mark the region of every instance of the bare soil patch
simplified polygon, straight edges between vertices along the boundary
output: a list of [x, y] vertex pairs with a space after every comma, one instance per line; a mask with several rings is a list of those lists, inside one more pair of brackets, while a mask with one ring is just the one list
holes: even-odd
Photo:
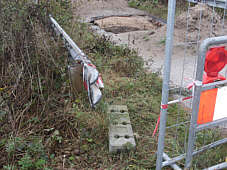
[[159, 29], [158, 28], [163, 25], [159, 22], [153, 20], [145, 16], [137, 16], [123, 17], [116, 16], [112, 17], [109, 17], [102, 19], [94, 21], [94, 23], [100, 27], [100, 28], [105, 30], [107, 32], [111, 32], [116, 34], [120, 33], [136, 31], [143, 30]]
[[73, 0], [73, 6], [75, 6], [74, 14], [75, 16], [79, 16], [84, 22], [88, 22], [92, 21], [93, 17], [102, 16], [120, 16], [127, 15], [146, 15], [147, 13], [143, 11], [128, 7], [128, 1], [126, 0]]
[[[190, 9], [188, 15], [186, 11], [176, 18], [176, 22], [175, 26], [176, 30], [184, 30], [184, 31], [188, 30], [188, 40], [191, 41], [201, 40], [205, 39], [209, 37], [218, 36], [222, 35], [224, 30], [223, 28], [223, 24], [221, 16], [214, 12], [212, 8], [205, 4], [198, 4]], [[198, 37], [198, 31], [200, 31], [200, 37]]]

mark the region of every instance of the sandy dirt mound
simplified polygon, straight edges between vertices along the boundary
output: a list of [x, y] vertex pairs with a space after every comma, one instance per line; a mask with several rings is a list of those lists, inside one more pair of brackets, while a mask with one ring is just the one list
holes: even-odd
[[[209, 38], [207, 37], [220, 36], [222, 33], [223, 28], [223, 24], [220, 16], [210, 7], [205, 4], [198, 4], [190, 9], [189, 13], [185, 12], [176, 18], [176, 21], [175, 28], [180, 30], [184, 30], [185, 34], [188, 26], [188, 40], [190, 41], [194, 41]], [[198, 32], [200, 29], [200, 36], [198, 39]]]
[[147, 30], [156, 29], [159, 27], [156, 23], [156, 26], [149, 18], [141, 16], [134, 16], [130, 17], [110, 17], [98, 20], [97, 19], [94, 23], [96, 24], [101, 28], [108, 32], [112, 32], [116, 34], [126, 32], [136, 31], [141, 30]]
[[187, 17], [188, 19], [189, 23], [188, 28], [189, 26], [189, 31], [193, 31], [198, 30], [197, 26], [199, 25], [199, 20], [201, 16], [201, 19], [207, 21], [205, 22], [204, 22], [202, 26], [210, 26], [211, 21], [212, 23], [212, 17], [213, 19], [214, 27], [216, 26], [220, 26], [221, 17], [215, 12], [216, 13], [213, 13], [213, 9], [208, 6], [204, 4], [199, 4], [195, 6], [191, 8], [191, 9], [188, 16], [187, 16], [187, 12], [185, 12], [176, 18], [176, 22], [175, 27], [180, 29], [188, 27], [187, 26]]
[[[225, 35], [227, 34], [227, 30], [223, 26], [223, 22], [222, 17], [215, 12], [212, 8], [205, 4], [199, 4], [192, 7], [190, 8], [189, 12], [185, 11], [180, 15], [175, 18], [174, 42], [174, 46], [184, 45], [186, 43], [190, 43], [191, 46], [196, 45], [197, 40], [199, 43], [203, 40], [210, 37]], [[167, 25], [166, 25], [160, 29], [161, 34], [165, 34], [167, 29]], [[161, 36], [160, 34], [158, 35], [157, 33], [157, 36]]]

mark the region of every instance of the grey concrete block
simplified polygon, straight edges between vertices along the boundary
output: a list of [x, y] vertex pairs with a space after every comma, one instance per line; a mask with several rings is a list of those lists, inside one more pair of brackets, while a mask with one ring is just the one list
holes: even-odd
[[108, 107], [109, 125], [109, 152], [116, 152], [126, 150], [134, 149], [136, 145], [135, 140], [133, 134], [132, 126], [131, 125], [129, 116], [127, 106], [119, 105], [112, 105]]
[[130, 124], [130, 119], [128, 114], [121, 114], [115, 113], [111, 113], [110, 112], [109, 117], [110, 124], [117, 125], [117, 124], [119, 125], [123, 125]]
[[123, 105], [111, 105], [108, 107], [108, 111], [109, 113], [113, 112], [117, 113], [115, 112], [120, 113], [125, 114], [123, 113], [128, 112], [127, 106]]
[[123, 137], [128, 136], [133, 137], [133, 133], [132, 128], [130, 124], [126, 124], [128, 125], [110, 125], [109, 128], [109, 136], [116, 136]]
[[109, 152], [112, 153], [120, 152], [122, 151], [135, 149], [136, 143], [135, 145], [135, 141], [133, 137], [126, 138], [122, 137], [117, 138], [115, 137], [111, 137], [110, 135], [109, 140]]

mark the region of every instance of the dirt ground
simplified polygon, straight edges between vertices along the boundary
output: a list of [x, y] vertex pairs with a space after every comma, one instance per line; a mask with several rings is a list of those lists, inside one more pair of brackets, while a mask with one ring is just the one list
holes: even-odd
[[85, 22], [89, 22], [91, 21], [93, 17], [102, 16], [107, 16], [126, 15], [143, 15], [147, 14], [143, 11], [128, 7], [128, 4], [126, 0], [72, 0], [74, 3], [75, 11], [74, 9], [74, 14], [81, 17], [81, 19]]
[[[157, 25], [157, 21], [150, 17], [145, 12], [129, 7], [126, 0], [82, 0], [78, 1], [74, 0], [74, 5], [76, 6], [75, 15], [79, 16], [83, 22], [89, 22], [94, 21], [92, 27], [97, 33], [106, 35], [111, 37], [112, 41], [119, 45], [126, 45], [138, 51], [138, 54], [144, 59], [144, 67], [149, 71], [158, 72], [162, 75], [165, 54], [166, 26], [163, 22]], [[224, 35], [224, 33], [227, 33], [227, 29], [222, 28], [223, 23], [220, 16], [216, 13], [214, 13], [212, 9], [205, 5], [198, 5], [194, 7], [191, 7], [187, 14], [187, 11], [176, 17], [172, 60], [171, 69], [171, 85], [185, 87], [194, 80], [197, 57], [197, 42], [201, 42], [201, 40], [214, 36]]]

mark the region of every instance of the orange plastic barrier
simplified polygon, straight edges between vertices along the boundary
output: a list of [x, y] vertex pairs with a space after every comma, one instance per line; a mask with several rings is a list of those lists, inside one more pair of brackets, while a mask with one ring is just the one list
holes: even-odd
[[212, 90], [208, 90], [201, 93], [199, 109], [198, 118], [197, 122], [198, 124], [202, 124], [207, 123], [213, 121], [214, 111], [216, 102], [216, 98], [218, 89], [210, 89]]

